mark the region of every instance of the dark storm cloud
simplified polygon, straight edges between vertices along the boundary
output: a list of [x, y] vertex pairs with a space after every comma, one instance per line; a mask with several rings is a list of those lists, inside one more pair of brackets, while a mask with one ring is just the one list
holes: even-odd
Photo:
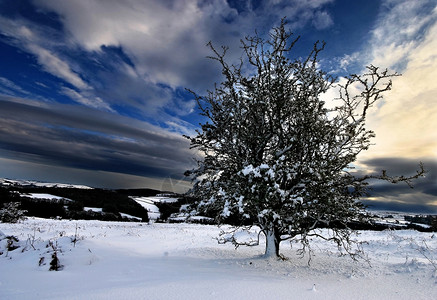
[[419, 204], [414, 203], [410, 203], [391, 201], [386, 201], [364, 200], [362, 201], [370, 210], [389, 211], [404, 212], [422, 214], [437, 214], [437, 205]]
[[[414, 175], [415, 171], [419, 169], [420, 160], [403, 158], [388, 157], [380, 158], [369, 159], [362, 162], [370, 169], [377, 171], [386, 170], [389, 174], [394, 175]], [[433, 161], [423, 161], [427, 170], [433, 171], [437, 166], [437, 162]]]
[[[363, 162], [369, 170], [373, 170], [375, 172], [385, 170], [389, 176], [414, 176], [419, 169], [419, 165], [420, 161], [412, 159], [398, 158], [379, 158], [375, 159], [367, 160]], [[429, 160], [422, 161], [426, 173], [424, 177], [417, 179], [412, 182], [414, 190], [420, 191], [426, 194], [437, 197], [437, 161]], [[395, 184], [391, 184], [380, 180], [378, 183], [373, 185], [376, 191], [384, 192], [385, 191], [393, 193], [404, 193], [412, 189], [408, 185], [401, 183]]]
[[178, 134], [173, 134], [143, 122], [134, 120], [110, 113], [103, 113], [87, 108], [62, 104], [54, 104], [48, 105], [31, 103], [34, 105], [26, 104], [26, 100], [0, 97], [0, 147], [3, 155], [35, 162], [93, 170], [99, 170], [154, 177], [165, 176], [174, 173], [182, 173], [190, 167], [192, 154], [188, 149], [188, 142]]
[[[371, 200], [364, 202], [372, 207], [379, 208], [386, 208], [390, 207], [402, 211], [409, 211], [413, 209], [417, 212], [424, 211], [437, 213], [437, 162], [432, 160], [423, 161], [426, 172], [425, 177], [419, 178], [412, 181], [412, 188], [402, 182], [395, 184], [380, 180], [374, 180], [370, 181], [370, 188], [369, 195]], [[365, 168], [372, 171], [375, 175], [385, 169], [389, 176], [413, 176], [419, 168], [419, 161], [411, 159], [395, 158], [380, 158], [363, 161]], [[427, 206], [428, 210], [425, 209]]]

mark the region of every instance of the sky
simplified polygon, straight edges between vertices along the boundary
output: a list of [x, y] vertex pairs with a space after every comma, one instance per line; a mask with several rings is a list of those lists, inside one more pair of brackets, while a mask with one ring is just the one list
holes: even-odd
[[0, 0], [0, 177], [72, 183], [109, 188], [132, 188], [145, 187], [181, 192], [190, 187], [183, 175], [184, 171], [193, 167], [195, 155], [183, 135], [192, 135], [204, 120], [199, 114], [194, 98], [186, 89], [203, 94], [222, 81], [219, 65], [206, 57], [212, 54], [206, 44], [210, 41], [216, 46], [229, 46], [228, 61], [237, 61], [241, 55], [240, 40], [255, 33], [266, 37], [270, 29], [286, 16], [289, 30], [301, 37], [293, 52], [296, 58], [307, 55], [316, 40], [325, 40], [326, 46], [320, 57], [320, 67], [341, 80], [348, 74], [365, 72], [365, 65], [372, 64], [403, 75], [393, 79], [393, 89], [369, 112], [367, 124], [376, 134], [373, 146], [359, 157], [356, 165], [361, 171], [378, 173], [384, 168], [392, 175], [413, 175], [421, 160], [428, 171], [427, 176], [415, 182], [413, 189], [401, 184], [394, 185], [383, 182], [372, 183], [373, 190], [365, 202], [375, 208], [430, 212], [437, 212], [437, 64], [437, 5], [435, 0], [306, 0], [229, 1], [225, 0], [18, 0], [14, 1]]

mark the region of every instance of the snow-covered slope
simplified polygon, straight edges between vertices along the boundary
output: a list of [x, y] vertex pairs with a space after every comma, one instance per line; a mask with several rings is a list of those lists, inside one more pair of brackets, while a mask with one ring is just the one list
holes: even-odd
[[[186, 224], [156, 224], [86, 221], [29, 219], [20, 224], [0, 224], [0, 248], [4, 252], [0, 256], [0, 299], [320, 299], [437, 299], [436, 255], [437, 239], [432, 233], [420, 233], [413, 231], [403, 231], [363, 232], [358, 238], [369, 243], [364, 248], [370, 259], [370, 265], [363, 261], [354, 263], [349, 257], [340, 257], [335, 247], [322, 241], [316, 241], [314, 257], [309, 267], [307, 258], [301, 259], [295, 254], [298, 246], [282, 243], [282, 252], [290, 259], [286, 261], [266, 260], [262, 258], [263, 246], [234, 249], [232, 245], [219, 245], [215, 239], [221, 229], [214, 226]], [[64, 270], [57, 272], [48, 271], [53, 254], [55, 250]], [[5, 236], [15, 235], [20, 242], [13, 242], [21, 248], [8, 252], [4, 250], [7, 243]]]
[[160, 213], [159, 209], [155, 204], [156, 201], [157, 203], [160, 199], [157, 197], [136, 197], [132, 196], [131, 199], [132, 199], [138, 203], [148, 211], [148, 215], [149, 219], [153, 221], [159, 219], [161, 214]]
[[130, 198], [137, 202], [138, 203], [148, 211], [148, 215], [149, 219], [150, 220], [154, 221], [160, 218], [161, 214], [158, 207], [155, 203], [160, 202], [169, 203], [173, 203], [178, 201], [178, 198], [174, 195], [166, 195], [162, 194], [160, 195], [145, 197], [131, 196]]
[[71, 199], [65, 198], [58, 196], [53, 195], [44, 193], [23, 193], [19, 195], [22, 197], [26, 197], [34, 199], [44, 200], [57, 201], [62, 201], [60, 200], [67, 201], [72, 201]]

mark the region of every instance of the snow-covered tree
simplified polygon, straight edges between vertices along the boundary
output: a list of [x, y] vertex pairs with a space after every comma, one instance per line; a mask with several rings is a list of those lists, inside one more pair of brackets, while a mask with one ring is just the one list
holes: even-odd
[[[293, 48], [299, 38], [294, 39], [286, 29], [286, 23], [283, 19], [280, 26], [272, 29], [268, 41], [257, 35], [242, 41], [243, 57], [238, 65], [230, 65], [225, 61], [226, 47], [219, 51], [209, 44], [214, 54], [212, 58], [221, 64], [224, 81], [203, 97], [194, 93], [201, 113], [209, 119], [193, 137], [189, 137], [192, 147], [204, 154], [196, 169], [186, 172], [196, 180], [191, 193], [200, 200], [195, 209], [199, 212], [215, 213], [219, 223], [230, 219], [242, 225], [257, 225], [266, 237], [266, 256], [279, 256], [279, 245], [282, 240], [295, 239], [301, 242], [304, 250], [309, 246], [310, 237], [315, 236], [333, 241], [349, 252], [351, 231], [348, 227], [349, 223], [365, 217], [364, 208], [358, 198], [366, 193], [367, 179], [378, 178], [393, 181], [408, 181], [423, 174], [423, 168], [413, 177], [388, 177], [385, 172], [376, 176], [370, 175], [358, 178], [351, 173], [352, 165], [361, 151], [367, 150], [374, 133], [365, 128], [366, 115], [374, 103], [382, 98], [382, 93], [390, 89], [392, 84], [390, 78], [395, 75], [370, 65], [364, 75], [348, 75], [342, 85], [319, 68], [318, 57], [325, 45], [318, 42], [306, 58], [291, 59]], [[328, 105], [322, 99], [322, 95], [335, 85], [340, 96]], [[321, 231], [313, 230], [320, 227], [330, 227], [330, 236], [322, 236]], [[234, 237], [224, 239], [239, 244]], [[242, 243], [251, 246], [259, 241]]]
[[26, 219], [25, 213], [27, 212], [26, 210], [22, 210], [18, 207], [20, 207], [21, 203], [17, 202], [8, 202], [3, 204], [3, 208], [0, 209], [0, 222], [7, 223], [17, 223], [18, 221]]

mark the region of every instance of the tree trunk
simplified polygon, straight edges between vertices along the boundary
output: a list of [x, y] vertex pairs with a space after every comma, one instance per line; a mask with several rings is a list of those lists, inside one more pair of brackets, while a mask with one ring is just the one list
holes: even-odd
[[264, 230], [264, 233], [266, 237], [266, 246], [265, 255], [264, 255], [266, 258], [279, 257], [279, 250], [280, 236], [279, 236], [277, 228], [276, 229], [273, 225], [272, 227]]

